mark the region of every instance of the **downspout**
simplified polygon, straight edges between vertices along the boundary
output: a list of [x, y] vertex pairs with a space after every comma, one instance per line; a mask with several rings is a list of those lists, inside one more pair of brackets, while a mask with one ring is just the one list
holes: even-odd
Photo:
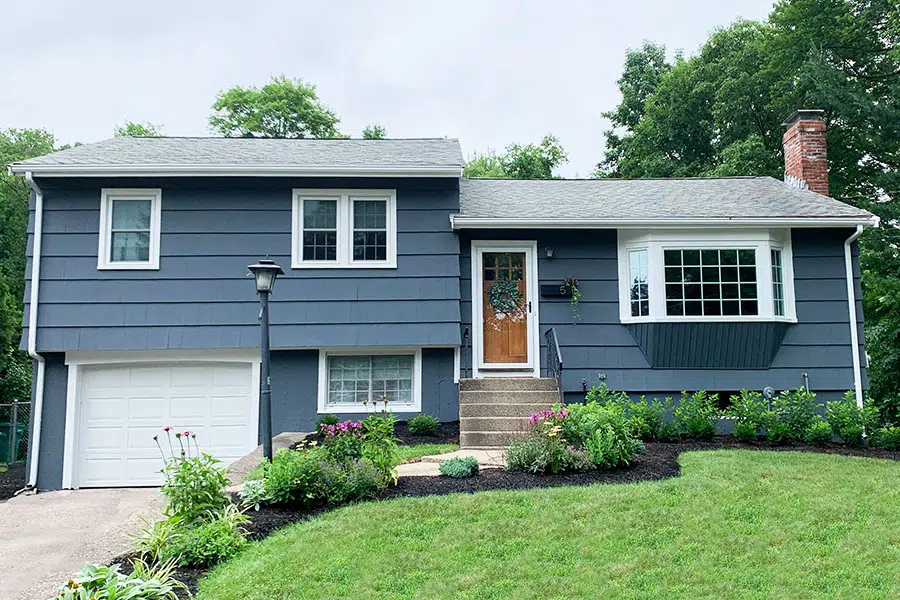
[[44, 395], [44, 386], [45, 364], [44, 358], [36, 351], [37, 323], [39, 294], [41, 255], [42, 227], [43, 209], [43, 193], [41, 189], [33, 179], [31, 171], [25, 173], [25, 179], [35, 194], [35, 216], [33, 237], [31, 283], [29, 302], [29, 315], [27, 349], [30, 356], [37, 364], [35, 387], [33, 431], [32, 432], [30, 470], [26, 490], [36, 490], [42, 423], [42, 411]]
[[863, 398], [861, 364], [859, 346], [859, 339], [856, 306], [855, 285], [854, 279], [851, 247], [853, 242], [863, 233], [863, 225], [857, 225], [856, 231], [846, 240], [844, 244], [847, 289], [848, 297], [848, 309], [850, 325], [851, 350], [854, 375], [854, 388], [857, 405], [861, 410], [863, 407]]

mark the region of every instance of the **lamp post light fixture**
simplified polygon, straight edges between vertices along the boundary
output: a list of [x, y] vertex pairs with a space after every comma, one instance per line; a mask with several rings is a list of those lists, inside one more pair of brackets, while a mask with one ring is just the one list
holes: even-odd
[[284, 270], [272, 260], [265, 258], [247, 267], [255, 278], [257, 292], [259, 296], [261, 308], [259, 317], [261, 328], [261, 338], [260, 345], [261, 357], [260, 380], [260, 418], [262, 422], [263, 450], [265, 458], [271, 461], [273, 457], [272, 444], [270, 361], [269, 316], [268, 301], [278, 275], [284, 275]]

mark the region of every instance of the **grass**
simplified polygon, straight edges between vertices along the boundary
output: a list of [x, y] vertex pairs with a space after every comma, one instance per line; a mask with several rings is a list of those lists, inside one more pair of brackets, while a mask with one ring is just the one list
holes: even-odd
[[252, 546], [202, 580], [198, 600], [367, 598], [554, 599], [634, 598], [871, 599], [900, 596], [900, 463], [864, 458], [788, 452], [740, 451], [707, 451], [682, 454], [683, 477], [655, 482], [412, 498], [353, 505], [289, 527]]
[[399, 446], [401, 462], [407, 462], [425, 456], [441, 454], [452, 452], [460, 447], [456, 444], [416, 444], [412, 445], [403, 445]]

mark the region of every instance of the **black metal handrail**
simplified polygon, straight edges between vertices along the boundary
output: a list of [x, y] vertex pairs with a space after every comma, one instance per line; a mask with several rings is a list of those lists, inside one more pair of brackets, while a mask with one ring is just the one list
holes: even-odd
[[553, 378], [557, 380], [558, 390], [560, 402], [564, 404], [564, 396], [562, 380], [563, 362], [560, 348], [556, 332], [554, 328], [550, 328], [545, 332], [545, 336], [547, 352], [547, 371], [548, 377]]

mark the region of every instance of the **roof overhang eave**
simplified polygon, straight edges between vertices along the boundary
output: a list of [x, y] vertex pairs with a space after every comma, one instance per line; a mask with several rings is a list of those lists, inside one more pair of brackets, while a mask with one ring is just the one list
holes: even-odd
[[345, 167], [313, 166], [257, 165], [55, 165], [31, 165], [23, 163], [13, 163], [8, 166], [9, 175], [24, 175], [27, 171], [38, 177], [201, 177], [205, 176], [224, 177], [386, 177], [459, 178], [462, 174], [462, 167], [454, 165], [440, 166], [351, 166]]
[[790, 227], [794, 228], [807, 227], [853, 227], [860, 225], [867, 227], [879, 227], [880, 218], [874, 215], [846, 217], [766, 217], [690, 218], [620, 219], [569, 219], [493, 218], [450, 215], [451, 225], [454, 230], [469, 229], [645, 229], [650, 228], [667, 229], [732, 226], [751, 227]]

